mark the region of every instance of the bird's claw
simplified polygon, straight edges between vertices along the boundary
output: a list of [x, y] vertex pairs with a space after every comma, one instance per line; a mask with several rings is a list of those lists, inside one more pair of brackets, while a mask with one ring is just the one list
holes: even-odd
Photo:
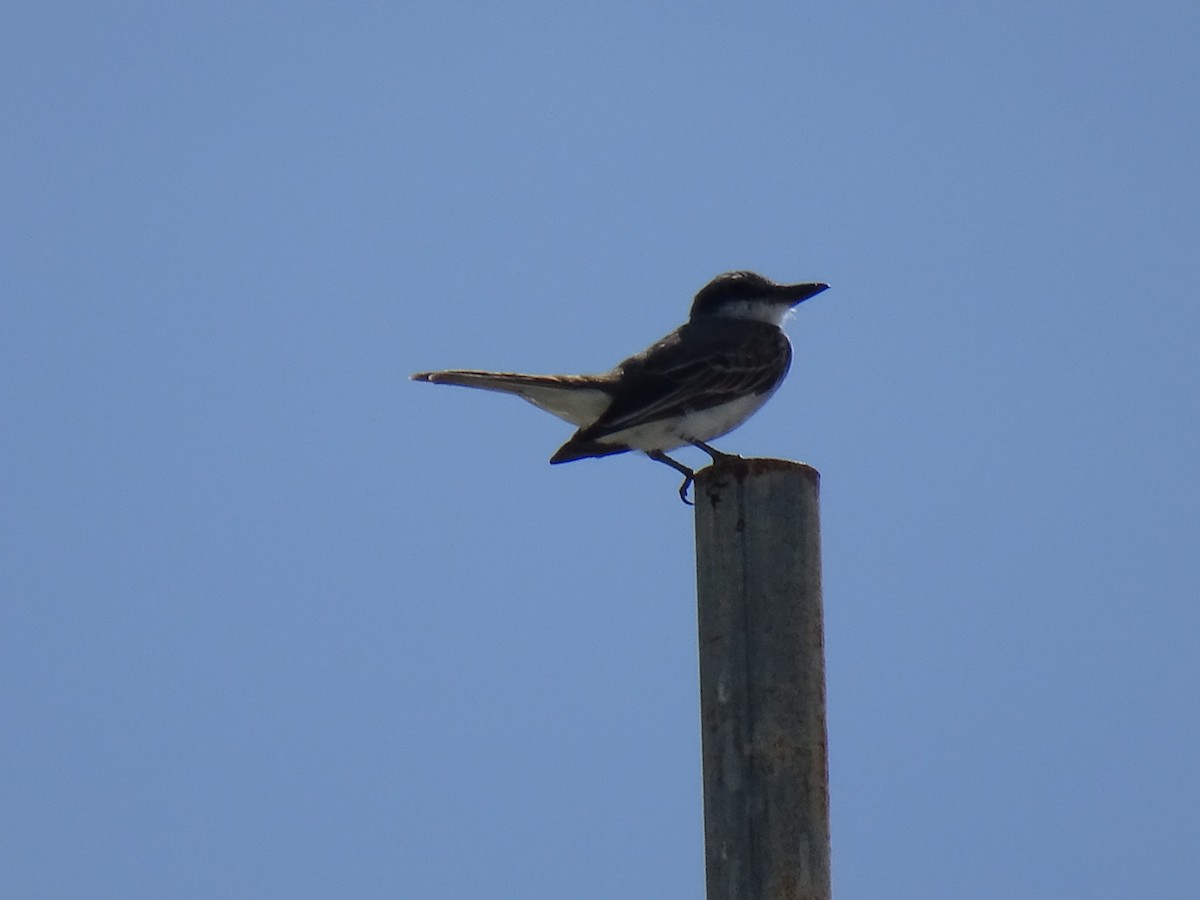
[[687, 494], [689, 488], [694, 483], [694, 476], [688, 474], [679, 489], [679, 495], [684, 504], [690, 506], [694, 506], [694, 502], [688, 499]]

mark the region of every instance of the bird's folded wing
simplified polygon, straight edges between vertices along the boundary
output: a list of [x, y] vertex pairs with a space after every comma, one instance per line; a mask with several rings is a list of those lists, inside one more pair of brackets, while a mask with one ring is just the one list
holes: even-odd
[[578, 439], [592, 439], [693, 411], [710, 408], [743, 397], [771, 390], [785, 374], [790, 364], [791, 347], [783, 333], [773, 328], [767, 335], [757, 330], [704, 337], [689, 335], [685, 340], [673, 335], [638, 356], [622, 362], [623, 377], [619, 379], [620, 388], [609, 407], [593, 424], [578, 435]]

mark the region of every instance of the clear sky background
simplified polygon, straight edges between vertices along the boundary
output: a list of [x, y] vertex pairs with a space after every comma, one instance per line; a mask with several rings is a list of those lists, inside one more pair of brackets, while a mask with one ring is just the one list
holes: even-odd
[[733, 267], [833, 285], [790, 322], [797, 357], [789, 380], [756, 419], [718, 443], [729, 452], [807, 460], [822, 472], [835, 895], [857, 898], [1196, 897], [1200, 889], [1200, 390], [1200, 59], [1197, 3], [606, 3], [13, 3], [0, 16], [0, 297], [0, 896], [15, 898], [701, 898], [703, 885], [692, 517], [676, 496], [676, 473], [634, 456], [548, 467], [570, 427], [515, 399], [408, 382], [411, 371], [448, 367], [599, 372], [676, 326], [707, 279]]

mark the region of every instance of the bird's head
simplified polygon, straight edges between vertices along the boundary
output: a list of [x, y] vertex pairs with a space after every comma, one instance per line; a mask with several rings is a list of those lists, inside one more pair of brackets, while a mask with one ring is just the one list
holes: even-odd
[[751, 271], [734, 271], [719, 275], [697, 293], [690, 314], [690, 320], [707, 317], [723, 317], [758, 320], [779, 326], [795, 305], [829, 288], [826, 283], [779, 284]]

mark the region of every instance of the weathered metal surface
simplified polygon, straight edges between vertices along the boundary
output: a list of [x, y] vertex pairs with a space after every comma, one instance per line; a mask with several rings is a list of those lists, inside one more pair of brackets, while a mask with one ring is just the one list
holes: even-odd
[[708, 900], [827, 900], [830, 896], [830, 843], [820, 542], [818, 504], [819, 473], [807, 465], [782, 460], [733, 458], [699, 472], [696, 483], [696, 521], [706, 860]]

